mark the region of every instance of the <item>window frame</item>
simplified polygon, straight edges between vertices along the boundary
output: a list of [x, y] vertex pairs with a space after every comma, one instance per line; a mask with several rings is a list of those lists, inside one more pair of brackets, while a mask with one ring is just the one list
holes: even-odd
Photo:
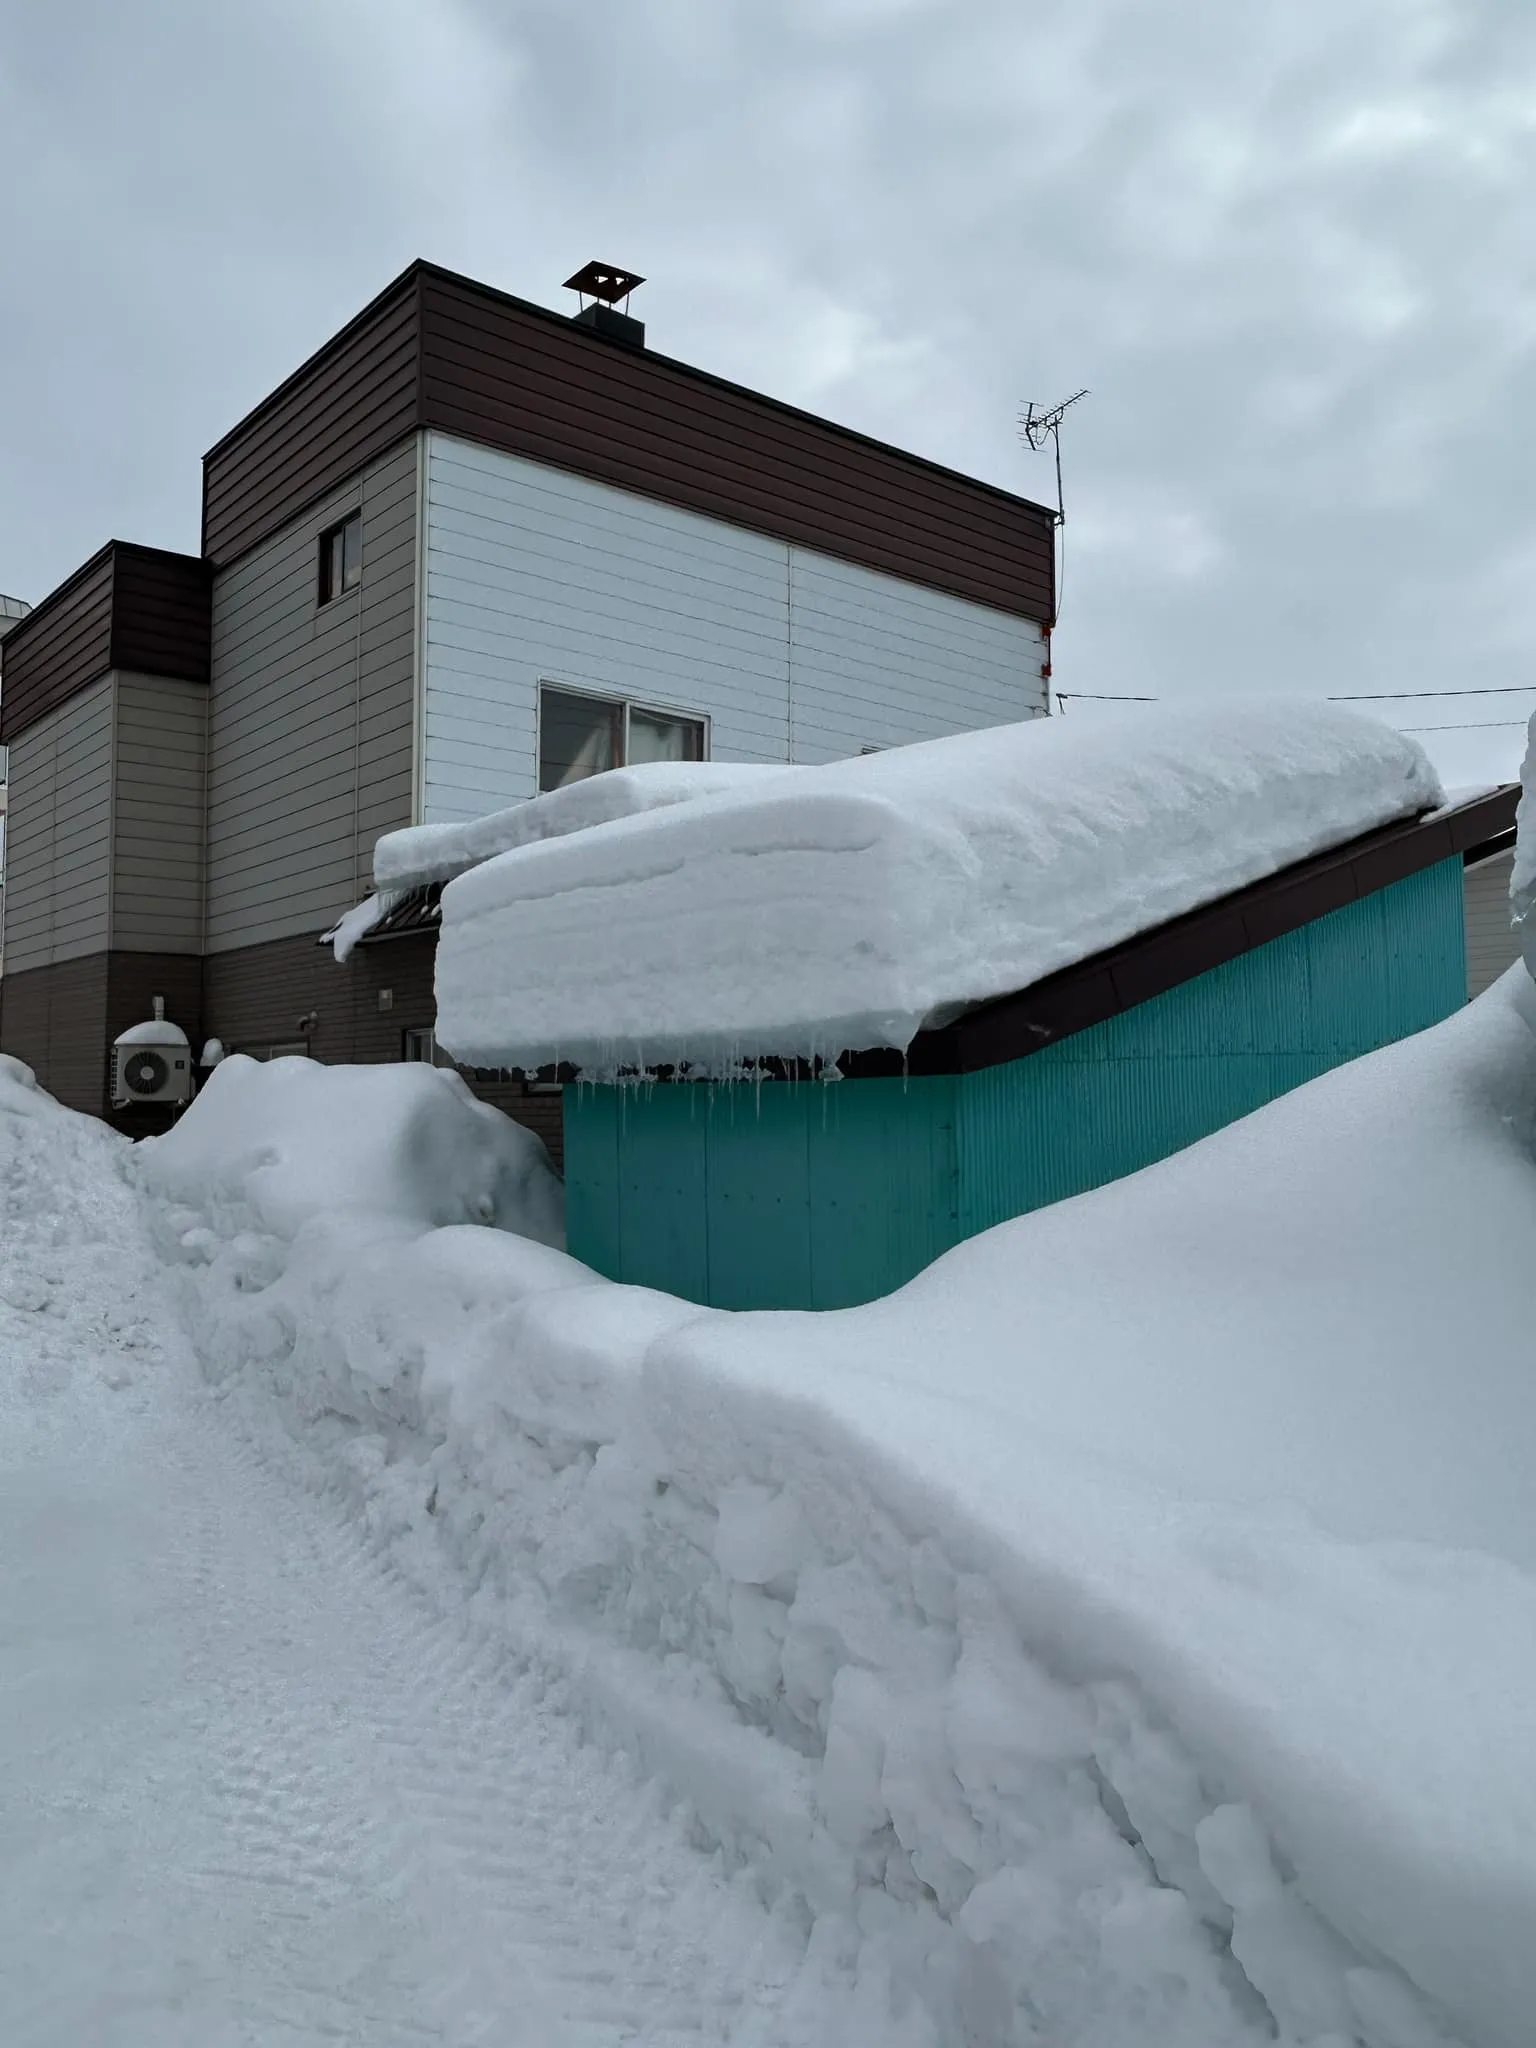
[[[582, 699], [618, 712], [622, 758], [614, 766], [629, 767], [631, 714], [636, 713], [660, 720], [691, 724], [700, 732], [699, 763], [712, 759], [712, 716], [706, 712], [603, 691], [540, 674], [537, 684], [535, 746], [535, 795], [551, 793], [542, 787], [545, 691]], [[556, 784], [556, 788], [572, 785]]]
[[[357, 508], [321, 530], [318, 539], [316, 573], [316, 610], [326, 608], [361, 587], [363, 560], [362, 554], [361, 509]], [[357, 535], [355, 575], [350, 582], [346, 575], [346, 535], [354, 529]], [[341, 542], [341, 571], [339, 584], [332, 588], [331, 579], [332, 544], [339, 538]]]

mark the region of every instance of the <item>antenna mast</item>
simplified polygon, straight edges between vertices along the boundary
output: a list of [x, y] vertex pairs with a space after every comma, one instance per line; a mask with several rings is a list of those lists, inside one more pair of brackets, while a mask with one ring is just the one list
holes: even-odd
[[1059, 525], [1065, 522], [1059, 430], [1067, 410], [1090, 392], [1085, 387], [1054, 407], [1040, 408], [1031, 400], [1018, 422], [1021, 437], [1033, 452], [1040, 452], [1049, 439], [1054, 451], [1057, 493], [1056, 519]]

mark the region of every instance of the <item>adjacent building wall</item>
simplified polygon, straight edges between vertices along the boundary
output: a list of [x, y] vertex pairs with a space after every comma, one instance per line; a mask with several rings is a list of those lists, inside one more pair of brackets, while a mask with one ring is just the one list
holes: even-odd
[[202, 953], [204, 867], [203, 854], [208, 690], [200, 684], [154, 676], [117, 676], [110, 946], [132, 952]]
[[425, 658], [419, 814], [423, 822], [460, 822], [537, 792], [537, 703], [541, 681], [609, 694], [709, 719], [712, 757], [740, 761], [818, 760], [1043, 713], [1042, 636], [1036, 623], [528, 460], [434, 434], [427, 436]]
[[1521, 956], [1518, 936], [1512, 927], [1509, 891], [1514, 852], [1513, 846], [1467, 867], [1465, 875], [1467, 950], [1467, 991], [1469, 1000], [1480, 994]]
[[[375, 837], [411, 821], [416, 553], [417, 443], [412, 437], [214, 579], [213, 676], [209, 707], [206, 945], [214, 953], [322, 930], [366, 889]], [[362, 515], [362, 580], [359, 588], [318, 606], [318, 541], [324, 529], [358, 508]]]
[[10, 747], [4, 954], [10, 975], [105, 951], [110, 941], [114, 682], [108, 675], [25, 729]]

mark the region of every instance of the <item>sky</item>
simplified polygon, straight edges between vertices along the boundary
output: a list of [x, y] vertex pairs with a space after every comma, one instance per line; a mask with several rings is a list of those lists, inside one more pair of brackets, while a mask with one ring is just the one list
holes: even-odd
[[591, 256], [647, 276], [633, 306], [658, 349], [1035, 498], [1053, 496], [1051, 465], [1018, 443], [1019, 409], [1089, 388], [1064, 425], [1065, 569], [1055, 682], [1087, 717], [1090, 694], [1512, 692], [1392, 701], [1382, 711], [1425, 737], [1449, 781], [1513, 773], [1536, 694], [1536, 7], [1524, 0], [504, 0], [265, 0], [239, 9], [198, 0], [0, 0], [0, 589], [36, 600], [110, 536], [196, 550], [201, 453], [415, 256], [557, 307], [563, 278]]

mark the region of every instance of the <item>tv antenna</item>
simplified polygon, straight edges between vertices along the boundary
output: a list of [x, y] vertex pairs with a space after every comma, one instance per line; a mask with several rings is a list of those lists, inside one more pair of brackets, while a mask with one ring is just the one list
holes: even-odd
[[1030, 401], [1018, 421], [1021, 437], [1033, 452], [1040, 452], [1049, 440], [1054, 450], [1057, 494], [1056, 520], [1059, 525], [1065, 522], [1059, 428], [1067, 411], [1090, 392], [1085, 386], [1054, 407], [1043, 408]]

